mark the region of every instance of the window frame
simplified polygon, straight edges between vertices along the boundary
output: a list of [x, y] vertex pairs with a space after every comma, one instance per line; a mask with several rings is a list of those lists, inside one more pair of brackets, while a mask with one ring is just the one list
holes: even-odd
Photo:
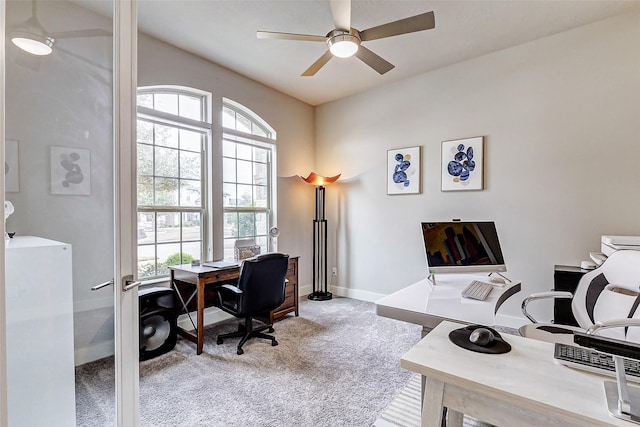
[[[200, 204], [196, 206], [182, 206], [179, 199], [177, 205], [140, 205], [136, 197], [137, 213], [153, 213], [157, 220], [157, 214], [166, 213], [179, 213], [181, 225], [183, 221], [185, 213], [198, 213], [200, 217], [200, 253], [202, 257], [206, 257], [210, 238], [209, 229], [210, 216], [208, 207], [210, 198], [208, 182], [210, 174], [208, 158], [212, 139], [211, 108], [211, 93], [190, 87], [166, 86], [147, 86], [138, 88], [136, 95], [137, 116], [136, 123], [141, 120], [151, 123], [199, 133], [202, 135], [200, 151]], [[199, 98], [201, 108], [200, 115], [204, 120], [196, 120], [137, 104], [138, 95], [146, 94], [173, 94]], [[155, 270], [156, 275], [139, 278], [146, 282], [152, 282], [160, 280], [166, 280], [169, 274], [158, 274], [157, 268], [159, 263], [157, 258], [158, 246], [163, 243], [156, 240], [143, 246], [153, 246], [156, 255]], [[184, 240], [181, 226], [179, 239], [175, 242], [182, 248], [184, 244], [193, 243], [199, 240]], [[157, 223], [154, 221], [154, 233], [157, 229]], [[140, 186], [136, 182], [136, 195]], [[195, 150], [183, 150], [187, 152], [195, 153]], [[141, 245], [136, 242], [137, 252]], [[140, 143], [136, 137], [136, 148]], [[178, 146], [178, 154], [182, 151]], [[138, 170], [135, 177], [139, 177]], [[181, 179], [180, 176], [174, 178]]]
[[[227, 141], [260, 148], [267, 150], [267, 162], [268, 166], [267, 173], [267, 197], [268, 207], [251, 207], [225, 206], [224, 201], [222, 207], [222, 221], [225, 221], [227, 213], [241, 214], [246, 213], [256, 214], [262, 212], [266, 213], [267, 222], [266, 233], [266, 248], [262, 248], [262, 252], [277, 251], [277, 241], [270, 236], [269, 230], [277, 225], [277, 197], [276, 132], [266, 121], [246, 107], [225, 97], [222, 106], [222, 115], [225, 114], [225, 108], [234, 111], [236, 115], [235, 120], [237, 124], [237, 113], [250, 121], [252, 130], [256, 125], [267, 137], [260, 135], [238, 130], [236, 125], [234, 129], [225, 126], [224, 116], [221, 121], [222, 135], [222, 145]], [[244, 239], [255, 239], [257, 235], [254, 228], [254, 236], [242, 236], [226, 237], [223, 230], [222, 241], [222, 250], [225, 257], [230, 256], [225, 245], [229, 241], [234, 241]], [[221, 148], [221, 159], [227, 157]], [[227, 182], [223, 178], [221, 182], [221, 189]], [[236, 162], [239, 157], [235, 156]]]

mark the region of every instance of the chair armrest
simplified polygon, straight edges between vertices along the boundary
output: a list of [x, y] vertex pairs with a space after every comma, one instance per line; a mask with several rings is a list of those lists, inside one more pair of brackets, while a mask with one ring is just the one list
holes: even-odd
[[601, 329], [605, 329], [617, 327], [621, 327], [640, 326], [640, 319], [632, 318], [622, 318], [618, 319], [612, 319], [604, 321], [598, 321], [593, 325], [587, 329], [586, 334], [595, 334], [601, 330]]
[[226, 294], [227, 291], [233, 293], [231, 294], [239, 295], [243, 293], [244, 292], [235, 286], [230, 284], [223, 284], [217, 289], [223, 291], [224, 290]]
[[536, 300], [545, 299], [552, 299], [550, 298], [559, 299], [572, 299], [574, 295], [570, 292], [564, 291], [548, 291], [546, 292], [541, 292], [532, 294], [528, 297], [523, 300], [521, 307], [522, 313], [533, 323], [537, 323], [539, 322], [535, 319], [528, 313], [526, 308], [529, 303]]

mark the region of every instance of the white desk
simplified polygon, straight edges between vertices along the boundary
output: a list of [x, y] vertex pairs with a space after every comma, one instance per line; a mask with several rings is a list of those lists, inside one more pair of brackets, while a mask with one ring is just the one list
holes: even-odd
[[553, 360], [553, 344], [515, 336], [503, 334], [503, 338], [513, 346], [509, 353], [499, 355], [478, 353], [462, 349], [448, 340], [448, 332], [464, 325], [444, 321], [401, 358], [401, 367], [428, 377], [423, 402], [422, 427], [441, 427], [443, 407], [448, 407], [448, 427], [462, 426], [462, 413], [498, 426], [581, 426], [638, 426], [609, 415], [603, 385], [604, 377], [564, 366]]
[[495, 325], [495, 313], [505, 300], [520, 290], [522, 284], [518, 281], [508, 282], [501, 287], [496, 286], [486, 300], [482, 301], [473, 300], [461, 297], [461, 291], [473, 280], [489, 281], [488, 276], [461, 274], [451, 274], [449, 275], [437, 275], [435, 286], [425, 278], [405, 288], [384, 297], [376, 302], [376, 311], [378, 315], [421, 325], [426, 328], [433, 328], [444, 320], [453, 320], [469, 324]]

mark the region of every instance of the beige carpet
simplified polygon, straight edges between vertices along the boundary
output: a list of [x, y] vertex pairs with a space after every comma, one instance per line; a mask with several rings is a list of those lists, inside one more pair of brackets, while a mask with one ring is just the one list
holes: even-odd
[[[420, 375], [414, 374], [405, 387], [399, 392], [388, 406], [387, 406], [373, 425], [373, 427], [420, 427], [421, 416], [420, 413], [421, 379]], [[491, 425], [464, 415], [463, 427], [491, 427]]]

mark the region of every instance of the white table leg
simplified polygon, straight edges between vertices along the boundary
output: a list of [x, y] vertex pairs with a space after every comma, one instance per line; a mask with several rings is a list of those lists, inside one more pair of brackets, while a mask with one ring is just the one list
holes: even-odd
[[444, 382], [431, 378], [427, 377], [425, 387], [423, 391], [424, 397], [422, 408], [422, 414], [421, 427], [441, 427], [442, 422], [443, 406]]

